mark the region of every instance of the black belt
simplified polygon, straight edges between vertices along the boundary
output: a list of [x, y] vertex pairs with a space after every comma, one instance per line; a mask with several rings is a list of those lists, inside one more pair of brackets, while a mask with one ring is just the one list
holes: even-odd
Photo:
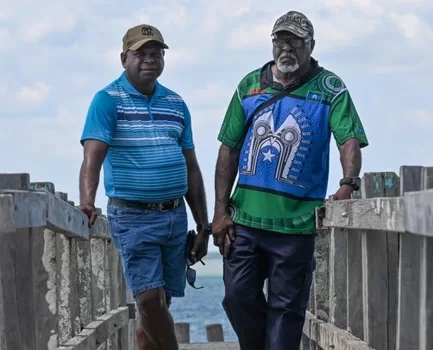
[[163, 211], [171, 210], [176, 208], [181, 204], [181, 199], [171, 200], [163, 202], [157, 203], [147, 203], [136, 201], [126, 200], [115, 198], [109, 198], [108, 203], [117, 206], [133, 208], [142, 209], [154, 210]]

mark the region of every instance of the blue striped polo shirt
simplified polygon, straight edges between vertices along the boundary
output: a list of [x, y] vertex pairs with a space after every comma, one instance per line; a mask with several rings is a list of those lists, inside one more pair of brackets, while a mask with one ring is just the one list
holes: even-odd
[[95, 94], [88, 111], [81, 139], [81, 145], [85, 140], [92, 139], [103, 141], [109, 145], [108, 152], [103, 164], [105, 192], [108, 197], [152, 203], [180, 198], [186, 194], [188, 188], [186, 163], [182, 150], [194, 149], [191, 122], [191, 116], [185, 103], [179, 95], [157, 82], [151, 101], [132, 86], [124, 71], [121, 76], [106, 87]]

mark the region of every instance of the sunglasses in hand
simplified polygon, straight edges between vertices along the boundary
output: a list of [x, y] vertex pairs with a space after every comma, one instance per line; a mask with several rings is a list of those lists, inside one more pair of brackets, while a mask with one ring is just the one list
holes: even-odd
[[[195, 289], [200, 289], [204, 288], [203, 286], [199, 287], [197, 287], [195, 286], [196, 278], [196, 270], [194, 270], [191, 266], [195, 264], [195, 262], [191, 261], [188, 257], [187, 271], [186, 278], [187, 276], [187, 281], [190, 286]], [[201, 259], [200, 262], [203, 264], [201, 265], [205, 265], [205, 264]]]

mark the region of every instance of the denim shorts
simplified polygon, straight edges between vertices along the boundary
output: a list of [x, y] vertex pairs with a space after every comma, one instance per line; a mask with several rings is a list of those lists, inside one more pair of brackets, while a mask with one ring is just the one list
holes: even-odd
[[183, 297], [186, 283], [186, 271], [187, 261], [185, 251], [188, 223], [185, 202], [182, 200], [179, 206], [173, 210], [165, 211], [147, 210], [108, 204], [107, 213], [112, 239], [120, 254], [124, 275], [128, 285], [134, 297], [138, 294], [149, 290], [164, 287], [168, 297]]

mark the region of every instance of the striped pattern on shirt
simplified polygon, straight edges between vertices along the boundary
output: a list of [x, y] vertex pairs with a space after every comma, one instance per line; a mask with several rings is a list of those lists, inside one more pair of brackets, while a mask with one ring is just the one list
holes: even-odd
[[112, 101], [111, 107], [103, 109], [116, 109], [111, 113], [116, 123], [104, 123], [99, 116], [92, 116], [92, 108], [90, 109], [82, 139], [98, 138], [109, 143], [110, 147], [104, 164], [106, 196], [152, 203], [180, 198], [186, 194], [188, 188], [186, 164], [182, 149], [194, 149], [191, 127], [191, 118], [187, 107], [181, 96], [157, 83], [151, 100], [137, 91], [130, 83], [124, 74], [101, 91]]

